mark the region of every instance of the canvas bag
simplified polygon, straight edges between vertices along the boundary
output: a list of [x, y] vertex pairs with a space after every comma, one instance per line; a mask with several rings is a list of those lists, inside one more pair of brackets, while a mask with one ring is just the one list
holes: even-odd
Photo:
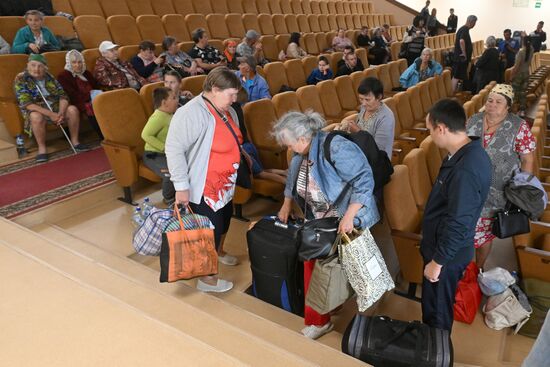
[[338, 246], [342, 264], [344, 268], [349, 281], [357, 296], [358, 311], [363, 312], [374, 303], [381, 298], [384, 293], [394, 288], [395, 284], [387, 268], [381, 253], [376, 243], [369, 230], [365, 229], [359, 236], [352, 240], [345, 234], [342, 235], [342, 240]]
[[333, 255], [326, 259], [316, 261], [311, 277], [305, 301], [306, 305], [312, 308], [320, 314], [326, 314], [343, 304], [343, 303], [353, 296], [353, 289], [349, 283], [347, 276], [339, 258], [339, 253]]
[[480, 270], [477, 280], [481, 290], [485, 296], [491, 296], [499, 294], [503, 292], [510, 286], [515, 283], [515, 278], [511, 275], [509, 271], [500, 267], [496, 267], [488, 271], [484, 272]]
[[[160, 282], [173, 282], [183, 279], [189, 279], [201, 276], [216, 274], [218, 271], [218, 257], [215, 247], [213, 227], [212, 223], [204, 216], [193, 214], [189, 208], [188, 209], [192, 214], [187, 214], [182, 217], [178, 209], [176, 212], [178, 223], [178, 229], [163, 233], [163, 236], [160, 255], [160, 263], [161, 269], [160, 278]], [[167, 227], [169, 231], [171, 228], [170, 222]]]
[[532, 312], [532, 308], [529, 304], [525, 295], [518, 286], [514, 285], [498, 295], [490, 296], [483, 308], [485, 316], [485, 322], [487, 326], [493, 329], [498, 330], [508, 327], [516, 326], [514, 332], [515, 335], [520, 329], [529, 319]]
[[147, 217], [142, 225], [135, 231], [132, 243], [134, 248], [138, 254], [149, 256], [157, 256], [161, 253], [162, 235], [167, 225], [174, 216], [174, 210], [170, 209], [162, 209], [154, 208]]

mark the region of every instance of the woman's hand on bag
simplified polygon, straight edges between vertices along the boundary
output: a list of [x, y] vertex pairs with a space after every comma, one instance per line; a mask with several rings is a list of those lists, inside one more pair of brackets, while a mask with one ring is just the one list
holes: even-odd
[[187, 206], [189, 202], [189, 190], [185, 190], [181, 191], [176, 191], [175, 198], [175, 203], [177, 204], [181, 204], [185, 206]]
[[353, 223], [354, 221], [354, 216], [344, 215], [344, 216], [340, 221], [338, 231], [338, 233], [350, 233], [353, 231], [354, 227]]
[[292, 209], [292, 202], [290, 198], [285, 198], [283, 205], [280, 210], [278, 214], [278, 217], [281, 222], [286, 223], [287, 223], [289, 217]]

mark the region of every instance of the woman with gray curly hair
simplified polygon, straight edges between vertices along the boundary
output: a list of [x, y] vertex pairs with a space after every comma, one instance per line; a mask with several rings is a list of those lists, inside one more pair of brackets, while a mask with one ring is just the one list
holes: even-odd
[[496, 47], [496, 40], [494, 36], [489, 36], [486, 40], [485, 44], [486, 48], [475, 64], [476, 69], [474, 79], [475, 88], [477, 93], [486, 86], [489, 82], [494, 81], [499, 82], [502, 80], [502, 76], [504, 69], [501, 63], [498, 49]]
[[[304, 113], [298, 112], [289, 112], [276, 122], [273, 129], [273, 135], [280, 144], [286, 146], [295, 153], [290, 162], [284, 196], [284, 203], [278, 214], [279, 219], [286, 223], [291, 212], [292, 200], [296, 200], [303, 208], [304, 200], [307, 205], [306, 219], [335, 216], [340, 217], [339, 232], [350, 233], [355, 227], [366, 228], [373, 226], [380, 219], [373, 194], [374, 182], [372, 170], [364, 153], [355, 143], [339, 135], [334, 136], [330, 144], [331, 163], [324, 157], [324, 144], [328, 134], [321, 130], [327, 122], [317, 113], [309, 111]], [[333, 327], [329, 314], [321, 315], [306, 305], [305, 310], [305, 327], [301, 333], [312, 339], [316, 339], [330, 331]], [[316, 260], [304, 261], [304, 285], [306, 293]]]

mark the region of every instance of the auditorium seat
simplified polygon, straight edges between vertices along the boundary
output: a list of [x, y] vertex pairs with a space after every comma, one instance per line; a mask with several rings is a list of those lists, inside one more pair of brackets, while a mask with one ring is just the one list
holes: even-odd
[[325, 36], [327, 46], [332, 49], [332, 42], [335, 36], [337, 36], [337, 31], [327, 31], [329, 32], [325, 32], [324, 36]]
[[352, 14], [351, 9], [351, 3], [349, 2], [342, 2], [343, 8], [343, 13], [347, 15]]
[[296, 16], [296, 22], [297, 20], [299, 30], [303, 33], [307, 33], [312, 32], [310, 28], [308, 20], [307, 15], [303, 14], [300, 14]]
[[329, 10], [331, 10], [331, 4], [334, 4], [336, 11], [333, 13], [336, 14], [345, 14], [344, 6], [344, 2], [342, 1], [330, 1], [329, 6]]
[[312, 14], [311, 3], [310, 5], [310, 0], [301, 0], [301, 4], [303, 12], [303, 13], [307, 15]]
[[414, 115], [412, 111], [411, 104], [416, 102], [409, 99], [410, 95], [405, 92], [400, 92], [394, 96], [395, 103], [401, 126], [402, 131], [407, 133], [407, 134], [416, 138], [419, 143], [426, 138], [429, 134], [429, 130], [427, 129], [425, 124], [425, 120], [415, 120]]
[[428, 82], [426, 80], [421, 82], [420, 82], [416, 85], [419, 89], [420, 100], [424, 113], [424, 115], [427, 114], [433, 103], [432, 104], [429, 88]]
[[271, 11], [270, 10], [270, 14], [283, 14], [283, 12], [280, 5], [279, 0], [268, 0], [269, 7]]
[[26, 25], [24, 18], [19, 16], [0, 16], [0, 27], [2, 36], [8, 43], [12, 44], [16, 34], [18, 30]]
[[72, 21], [65, 17], [61, 16], [45, 16], [44, 19], [44, 25], [50, 29], [54, 35], [59, 36], [70, 38], [74, 38], [76, 35], [73, 25]]
[[[336, 16], [337, 28], [338, 29], [348, 30], [347, 25], [345, 19], [345, 15], [341, 14], [337, 14]], [[330, 20], [330, 15], [329, 18]]]
[[418, 147], [420, 142], [418, 142], [416, 138], [412, 137], [409, 133], [403, 130], [399, 118], [397, 111], [396, 102], [394, 98], [390, 97], [386, 98], [381, 101], [387, 105], [392, 111], [394, 115], [395, 120], [394, 135], [394, 140], [399, 141], [399, 148], [403, 149], [403, 154], [405, 155], [414, 148]]
[[221, 14], [207, 14], [206, 17], [206, 21], [210, 30], [209, 37], [216, 39], [223, 40], [230, 38], [230, 33], [225, 21], [225, 16]]
[[155, 13], [151, 5], [151, 4], [150, 0], [131, 0], [127, 2], [128, 6], [130, 9], [130, 14], [136, 18], [141, 15], [154, 15]]
[[420, 145], [420, 148], [423, 150], [426, 157], [426, 161], [428, 168], [430, 179], [433, 186], [437, 178], [442, 162], [442, 158], [439, 149], [435, 144], [431, 136], [429, 136], [424, 139]]
[[50, 52], [46, 52], [42, 54], [46, 58], [48, 67], [48, 72], [57, 79], [57, 77], [64, 69], [66, 63], [65, 58], [68, 51], [54, 51]]
[[331, 31], [337, 31], [338, 29], [338, 24], [336, 16], [334, 13], [329, 13], [327, 19], [328, 17], [328, 21], [329, 25]]
[[266, 168], [287, 169], [286, 152], [286, 148], [281, 147], [270, 134], [266, 133], [272, 129], [272, 125], [277, 119], [272, 102], [268, 98], [246, 103], [243, 108], [245, 122], [250, 138], [258, 151], [261, 163]]
[[97, 48], [102, 41], [108, 40], [112, 40], [107, 23], [103, 16], [91, 15], [83, 15], [75, 18], [73, 23], [79, 38], [85, 49]]
[[339, 121], [335, 121], [326, 119], [325, 114], [319, 91], [315, 86], [311, 85], [300, 87], [296, 92], [296, 96], [297, 96], [301, 111], [311, 110], [318, 113], [325, 118], [328, 126]]
[[[334, 1], [329, 1], [327, 2], [328, 8], [328, 14], [338, 14], [338, 12], [336, 8], [336, 4], [338, 4]], [[342, 2], [337, 2], [340, 3]]]
[[260, 28], [258, 31], [263, 35], [274, 35], [276, 34], [275, 29], [273, 25], [272, 18], [270, 14], [263, 13], [258, 15], [258, 17], [257, 17]]
[[351, 80], [353, 84], [353, 88], [355, 95], [355, 100], [358, 101], [358, 96], [359, 98], [358, 92], [358, 88], [360, 84], [365, 77], [363, 71], [358, 71], [354, 72], [349, 75]]
[[549, 241], [550, 228], [550, 224], [542, 222], [530, 222], [530, 233], [513, 237], [514, 246], [515, 246], [518, 259], [520, 273], [523, 278], [533, 278], [545, 281], [550, 283], [550, 245]]
[[52, 0], [52, 6], [54, 10], [54, 13], [61, 12], [74, 15], [75, 13], [71, 5], [69, 0]]
[[[244, 13], [244, 9], [242, 5], [242, 2], [238, 0], [237, 1], [233, 0], [227, 0], [227, 6], [230, 13], [235, 13], [241, 15]], [[221, 0], [219, 1], [223, 1], [225, 0]]]
[[145, 85], [141, 87], [139, 92], [142, 103], [147, 116], [150, 116], [154, 111], [153, 94], [154, 90], [165, 85], [162, 81], [161, 82], [151, 83]]
[[304, 46], [306, 52], [311, 55], [318, 55], [320, 52], [316, 39], [316, 35], [313, 33], [307, 33], [302, 36], [301, 40], [304, 44], [305, 48]]
[[223, 54], [223, 52], [225, 48], [223, 44], [223, 41], [218, 39], [210, 39], [209, 41], [209, 45], [217, 49]]
[[119, 47], [119, 58], [124, 61], [128, 61], [133, 57], [137, 55], [139, 51], [139, 45], [128, 45], [124, 46]]
[[328, 19], [328, 15], [324, 14], [322, 14], [318, 16], [318, 20], [321, 32], [328, 32], [332, 30], [329, 23]]
[[130, 10], [125, 0], [98, 0], [99, 3], [106, 18], [112, 15], [130, 15]]
[[164, 28], [166, 34], [176, 38], [179, 42], [183, 41], [184, 42], [191, 41], [191, 37], [187, 28], [185, 24], [184, 17], [180, 14], [167, 14], [162, 17], [162, 21]]
[[290, 38], [290, 35], [288, 34], [280, 34], [275, 36], [276, 42], [277, 42], [277, 46], [279, 50], [283, 50], [286, 53]]
[[149, 40], [156, 44], [161, 43], [167, 34], [166, 34], [160, 17], [156, 15], [141, 15], [136, 18], [136, 23], [140, 33], [142, 40]]
[[93, 15], [98, 16], [105, 17], [101, 7], [97, 0], [70, 0], [71, 7], [73, 10], [73, 15], [76, 17], [83, 15]]
[[319, 22], [319, 16], [315, 14], [309, 14], [311, 15], [307, 15], [307, 18], [311, 32], [316, 33], [321, 32], [321, 30]]
[[310, 3], [311, 8], [312, 12], [312, 14], [317, 15], [318, 15], [322, 14], [319, 1], [313, 0], [311, 0]]
[[292, 91], [286, 91], [288, 92], [278, 93], [272, 97], [272, 102], [276, 112], [277, 118], [280, 118], [287, 113], [291, 111], [301, 111], [296, 92]]
[[292, 59], [284, 62], [284, 64], [287, 76], [288, 84], [291, 88], [296, 89], [306, 85], [306, 81], [307, 75], [304, 73], [302, 61], [299, 59]]
[[351, 40], [352, 44], [353, 47], [357, 49], [356, 41], [357, 37], [357, 35], [359, 32], [359, 31], [352, 29], [345, 31], [345, 37], [349, 38]]
[[95, 67], [96, 61], [101, 55], [98, 48], [89, 48], [91, 49], [86, 49], [82, 51], [82, 54], [85, 60], [87, 69], [88, 71], [93, 72], [93, 71]]
[[0, 114], [9, 133], [13, 137], [23, 132], [23, 120], [16, 100], [14, 88], [14, 80], [17, 74], [25, 71], [28, 59], [28, 55], [18, 54], [7, 54], [5, 55], [0, 55], [0, 67], [2, 71], [0, 74]]
[[136, 45], [140, 43], [142, 39], [134, 17], [129, 15], [115, 15], [107, 18], [107, 24], [114, 43], [122, 46], [125, 45]]
[[349, 115], [357, 112], [358, 111], [354, 108], [347, 110], [343, 108], [340, 102], [335, 83], [333, 80], [326, 80], [318, 83], [315, 87], [318, 89], [320, 98], [323, 106], [324, 113], [327, 119], [335, 122], [339, 122], [345, 117]]
[[369, 68], [368, 54], [366, 49], [364, 48], [356, 48], [355, 51], [355, 53], [358, 59], [361, 60], [362, 64], [363, 64], [364, 68]]
[[322, 0], [320, 0], [319, 3], [321, 14], [327, 15], [329, 14], [328, 3], [326, 1]]
[[411, 190], [416, 203], [419, 209], [423, 211], [427, 202], [432, 187], [431, 180], [424, 150], [419, 148], [415, 148], [406, 155], [403, 160], [403, 164], [409, 168], [409, 175]]
[[211, 39], [209, 28], [205, 18], [204, 15], [200, 14], [189, 14], [184, 17], [185, 21], [189, 34], [192, 35], [193, 31], [199, 28], [201, 28], [205, 29], [208, 34], [208, 35]]
[[226, 24], [228, 29], [229, 29], [230, 35], [232, 37], [241, 39], [242, 38], [243, 38], [246, 32], [242, 20], [242, 16], [239, 12], [239, 14], [231, 13], [233, 14], [226, 14], [225, 17]]
[[400, 62], [396, 61], [392, 61], [388, 63], [389, 67], [389, 71], [391, 83], [391, 88], [396, 88], [401, 86], [399, 81], [400, 77], [401, 74], [399, 69], [400, 65]]
[[102, 93], [94, 99], [93, 104], [95, 115], [105, 139], [102, 144], [114, 174], [117, 184], [124, 188], [124, 201], [132, 202], [131, 186], [138, 181], [139, 176], [153, 182], [160, 182], [160, 178], [144, 165], [141, 160], [145, 144], [141, 138], [141, 133], [148, 119], [148, 115], [145, 110], [139, 94], [133, 89], [127, 88]]
[[248, 13], [256, 15], [259, 13], [257, 8], [256, 5], [256, 1], [254, 0], [240, 0], [242, 1], [243, 13]]
[[396, 165], [390, 181], [384, 187], [384, 203], [385, 211], [399, 263], [402, 276], [405, 281], [409, 283], [408, 297], [415, 297], [416, 286], [422, 283], [423, 277], [423, 261], [419, 250], [421, 238], [420, 231], [422, 216], [416, 205], [410, 185], [408, 166], [403, 165]]
[[184, 17], [189, 14], [194, 14], [196, 13], [193, 7], [193, 5], [192, 0], [172, 0], [176, 13], [181, 15]]
[[181, 86], [181, 90], [187, 90], [191, 92], [195, 96], [200, 94], [203, 90], [203, 85], [206, 78], [206, 75], [197, 75], [195, 76], [190, 76], [182, 79]]
[[286, 75], [286, 70], [284, 64], [278, 61], [269, 63], [264, 66], [264, 70], [266, 75], [266, 80], [269, 86], [270, 93], [272, 96], [278, 93], [282, 86], [285, 85], [289, 86], [289, 82]]
[[307, 56], [301, 59], [302, 63], [302, 65], [306, 79], [311, 73], [314, 69], [317, 69], [318, 65], [318, 57], [316, 56]]
[[478, 112], [475, 109], [475, 103], [471, 100], [466, 102], [463, 105], [464, 110], [466, 114], [466, 118], [468, 119], [476, 113]]
[[354, 27], [356, 29], [361, 29], [362, 25], [361, 19], [361, 15], [360, 15], [355, 12], [354, 12], [352, 16]]
[[359, 108], [358, 100], [355, 91], [351, 77], [347, 75], [343, 75], [334, 79], [334, 83], [338, 98], [342, 109], [349, 111], [357, 111]]
[[200, 14], [201, 14], [206, 17], [209, 14], [213, 13], [213, 8], [212, 10], [211, 2], [208, 0], [192, 0], [192, 3], [195, 13]]
[[[328, 43], [327, 42], [326, 38], [325, 33], [321, 32], [317, 33], [316, 34], [316, 40], [319, 51], [321, 54], [325, 52], [330, 48], [330, 44]], [[333, 69], [334, 74], [337, 71]]]
[[292, 13], [297, 15], [300, 14], [304, 14], [304, 12], [302, 8], [302, 1], [300, 0], [290, 0], [291, 5]]
[[260, 25], [258, 21], [258, 17], [257, 14], [247, 13], [246, 13], [242, 15], [242, 19], [243, 25], [246, 31], [250, 30], [254, 30], [258, 32], [261, 30]]
[[280, 5], [281, 9], [281, 14], [293, 14], [291, 5], [290, 0], [279, 0]]
[[177, 12], [171, 0], [153, 0], [155, 1], [151, 1], [151, 3], [154, 13], [160, 17], [162, 17], [167, 14], [176, 14]]
[[271, 10], [269, 6], [269, 1], [267, 0], [256, 0], [255, 3], [256, 3], [256, 7], [258, 14], [264, 14], [271, 15]]
[[337, 65], [338, 61], [342, 60], [343, 56], [343, 53], [341, 52], [333, 52], [329, 55], [331, 55], [331, 68], [333, 72], [333, 73], [335, 76], [338, 69]]
[[285, 14], [284, 17], [285, 22], [288, 33], [298, 32], [299, 34], [300, 30], [297, 22], [296, 15], [292, 14]]
[[272, 35], [265, 35], [260, 37], [260, 42], [262, 43], [262, 47], [264, 54], [265, 58], [271, 61], [278, 61], [278, 57], [279, 51], [277, 43], [275, 37]]

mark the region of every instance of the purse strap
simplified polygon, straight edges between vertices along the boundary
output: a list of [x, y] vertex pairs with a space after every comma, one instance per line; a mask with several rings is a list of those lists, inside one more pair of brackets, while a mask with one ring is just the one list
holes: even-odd
[[237, 136], [235, 132], [231, 126], [230, 123], [225, 115], [220, 112], [208, 98], [203, 95], [202, 96], [202, 97], [205, 101], [207, 103], [214, 109], [217, 114], [224, 122], [228, 129], [229, 129], [235, 140], [239, 149], [240, 153], [243, 154], [242, 148]]

